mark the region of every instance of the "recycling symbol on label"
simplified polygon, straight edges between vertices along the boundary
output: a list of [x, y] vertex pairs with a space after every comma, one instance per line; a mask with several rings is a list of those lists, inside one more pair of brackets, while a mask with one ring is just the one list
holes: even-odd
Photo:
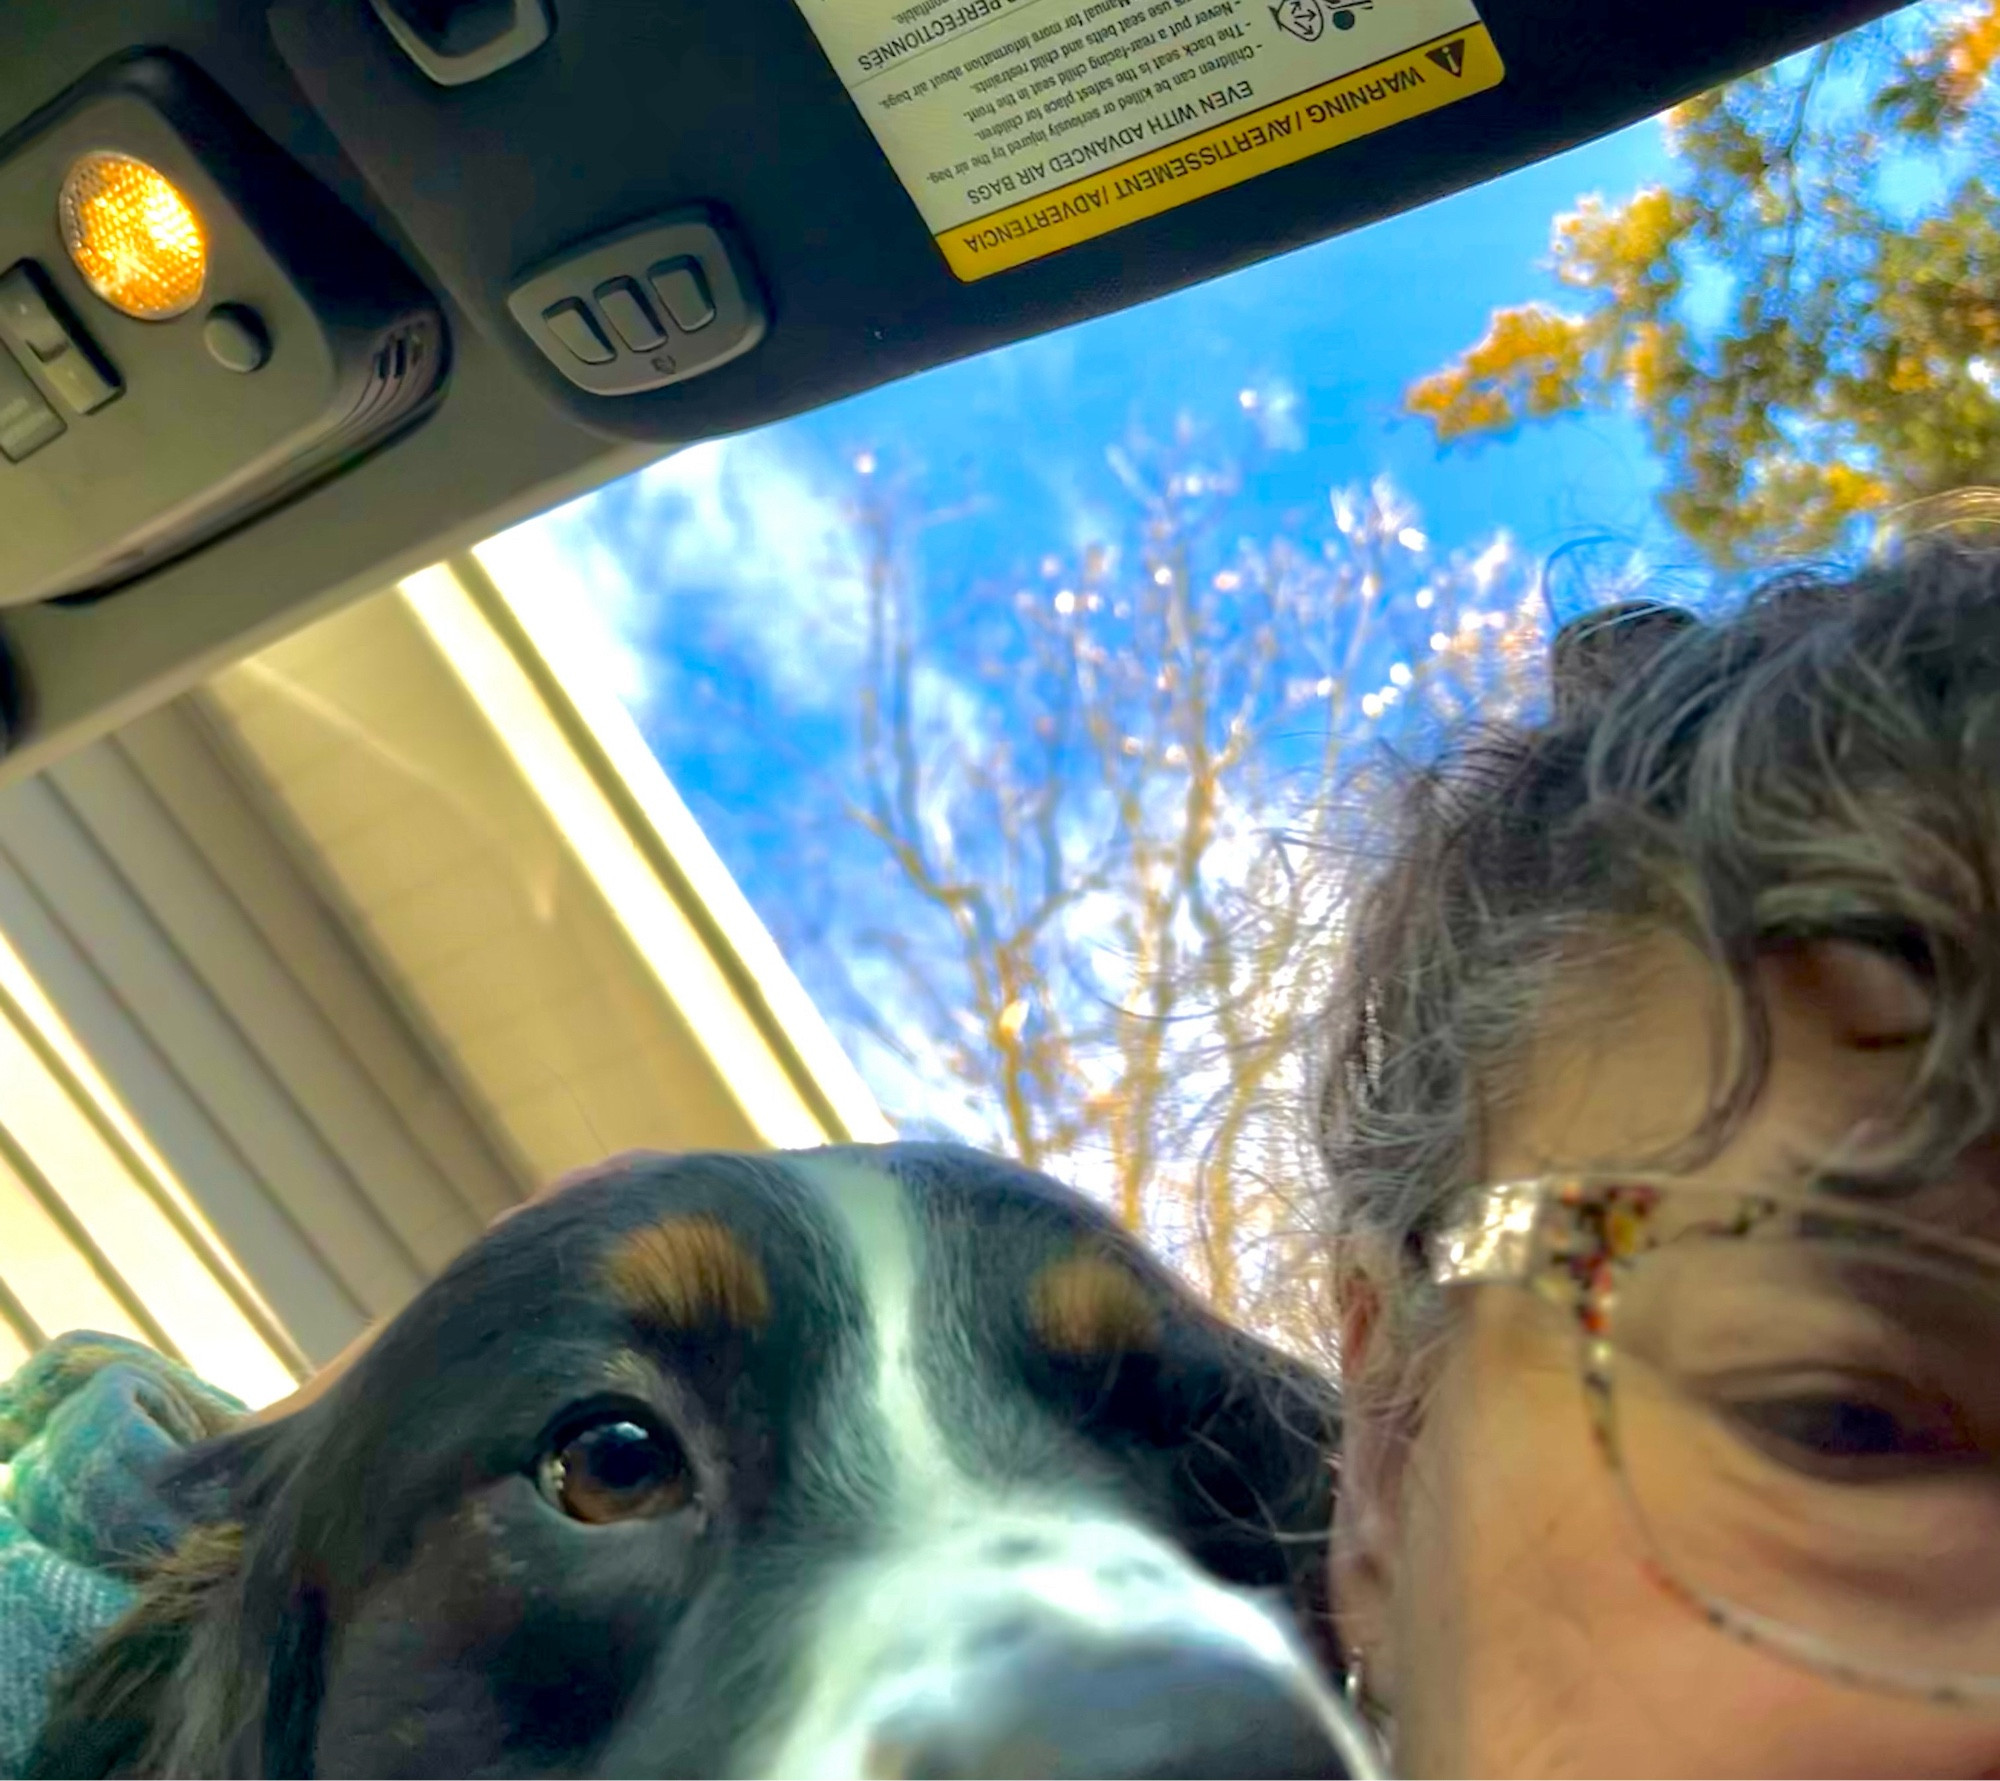
[[1316, 42], [1323, 34], [1329, 22], [1338, 31], [1352, 30], [1356, 21], [1356, 13], [1373, 9], [1374, 0], [1281, 0], [1269, 8], [1274, 21], [1281, 30], [1305, 42]]

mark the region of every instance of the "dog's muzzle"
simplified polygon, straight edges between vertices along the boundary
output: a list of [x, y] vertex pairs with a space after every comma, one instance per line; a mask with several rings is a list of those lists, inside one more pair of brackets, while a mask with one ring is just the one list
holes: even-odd
[[1128, 1522], [1056, 1513], [992, 1516], [930, 1533], [857, 1569], [826, 1602], [802, 1710], [778, 1735], [765, 1774], [911, 1780], [969, 1777], [1376, 1777], [1382, 1773], [1368, 1733], [1330, 1690], [1276, 1609], [1216, 1583], [1170, 1545]]
[[864, 1755], [863, 1774], [881, 1781], [904, 1777], [1311, 1777], [1355, 1773], [1327, 1716], [1281, 1673], [1241, 1654], [1191, 1640], [1105, 1643], [1027, 1636], [1017, 1662], [992, 1666], [968, 1699], [892, 1716], [875, 1729]]

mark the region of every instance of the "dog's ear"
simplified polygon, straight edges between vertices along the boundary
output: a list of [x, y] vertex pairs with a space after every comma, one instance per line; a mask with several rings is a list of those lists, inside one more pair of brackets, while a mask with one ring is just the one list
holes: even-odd
[[161, 1483], [162, 1493], [186, 1513], [184, 1528], [172, 1550], [145, 1568], [135, 1604], [52, 1689], [44, 1725], [25, 1772], [32, 1777], [180, 1774], [304, 1775], [310, 1766], [310, 1713], [302, 1726], [296, 1708], [317, 1699], [323, 1623], [311, 1604], [290, 1602], [274, 1627], [257, 1626], [271, 1576], [290, 1573], [282, 1486], [303, 1458], [300, 1418], [228, 1434], [191, 1451]]
[[47, 1716], [25, 1772], [29, 1777], [102, 1776], [143, 1772], [157, 1729], [171, 1717], [170, 1696], [194, 1628], [227, 1597], [241, 1566], [243, 1530], [239, 1522], [191, 1529], [170, 1554], [150, 1569], [134, 1605], [52, 1690]]
[[1198, 1416], [1179, 1479], [1191, 1524], [1208, 1523], [1200, 1544], [1205, 1563], [1240, 1584], [1280, 1592], [1287, 1600], [1308, 1644], [1325, 1660], [1334, 1652], [1328, 1564], [1341, 1420], [1339, 1398], [1332, 1383], [1315, 1370], [1239, 1330], [1226, 1335], [1237, 1359], [1229, 1389]]

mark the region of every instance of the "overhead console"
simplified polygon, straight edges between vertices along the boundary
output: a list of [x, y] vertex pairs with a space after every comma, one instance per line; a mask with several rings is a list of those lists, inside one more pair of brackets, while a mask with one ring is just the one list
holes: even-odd
[[303, 173], [192, 65], [172, 55], [144, 53], [110, 61], [0, 143], [0, 605], [106, 592], [155, 569], [373, 450], [421, 417], [443, 388], [449, 349], [442, 314], [424, 285], [340, 203]]
[[1888, 10], [1887, 0], [1615, 5], [1578, 0], [253, 0], [0, 0], [0, 781], [299, 621], [681, 444], [752, 428], [935, 365], [1112, 311], [1413, 207], [1599, 135]]

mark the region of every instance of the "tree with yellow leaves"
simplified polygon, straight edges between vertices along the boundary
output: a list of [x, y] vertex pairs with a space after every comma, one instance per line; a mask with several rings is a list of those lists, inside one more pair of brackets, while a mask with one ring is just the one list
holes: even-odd
[[1405, 400], [1448, 445], [1593, 407], [1624, 407], [1638, 417], [1665, 466], [1668, 517], [1721, 565], [1753, 563], [1852, 543], [1885, 508], [2000, 478], [2000, 198], [1994, 185], [2000, 116], [1991, 78], [2000, 47], [2000, 0], [1921, 5], [1688, 102], [1663, 119], [1676, 176], [1615, 203], [1588, 196], [1554, 223], [1551, 263], [1566, 300], [1497, 310], [1484, 337], [1452, 363], [1412, 385]]

